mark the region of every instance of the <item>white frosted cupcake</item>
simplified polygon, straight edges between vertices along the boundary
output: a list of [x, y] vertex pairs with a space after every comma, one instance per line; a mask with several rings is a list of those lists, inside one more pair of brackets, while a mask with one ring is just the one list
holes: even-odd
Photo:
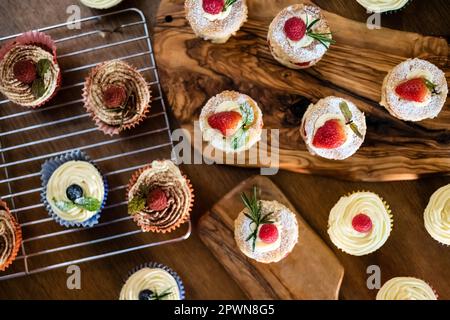
[[380, 104], [386, 108], [392, 116], [405, 121], [420, 121], [437, 117], [445, 104], [448, 92], [448, 86], [444, 72], [430, 62], [415, 58], [417, 59], [409, 59], [401, 63], [388, 73], [383, 82], [381, 100]]
[[357, 192], [341, 198], [331, 210], [328, 222], [328, 233], [332, 242], [340, 249], [349, 254], [356, 256], [362, 256], [374, 252], [384, 245], [390, 235], [392, 228], [392, 216], [388, 205], [379, 196], [374, 193], [368, 192]]
[[352, 156], [360, 147], [364, 140], [367, 128], [364, 114], [351, 101], [336, 97], [328, 97], [318, 101], [316, 104], [311, 104], [308, 108], [303, 117], [301, 125], [300, 132], [310, 153], [314, 155], [318, 155], [327, 159], [342, 160]]
[[196, 35], [206, 40], [210, 40], [214, 43], [224, 43], [240, 29], [247, 19], [248, 7], [247, 9], [246, 0], [185, 0], [185, 9], [186, 17]]
[[122, 0], [80, 0], [82, 4], [91, 8], [100, 9], [107, 9], [115, 6], [122, 2]]
[[401, 9], [410, 1], [408, 0], [356, 0], [357, 2], [369, 11], [372, 12], [382, 13], [385, 12], [396, 11]]
[[245, 194], [241, 194], [245, 207], [239, 214], [235, 221], [234, 237], [239, 248], [247, 257], [263, 263], [271, 263], [280, 261], [284, 258], [291, 252], [298, 241], [298, 225], [296, 215], [285, 206], [277, 201], [258, 200], [257, 190], [254, 186], [253, 194], [249, 198]]
[[445, 245], [450, 245], [450, 184], [442, 187], [435, 192], [430, 199], [424, 213], [424, 221], [425, 227], [429, 234], [437, 241]]
[[215, 148], [228, 153], [234, 153], [243, 151], [249, 149], [258, 142], [261, 138], [263, 124], [262, 113], [256, 102], [250, 97], [244, 94], [234, 91], [224, 91], [210, 99], [202, 109], [199, 120], [202, 133], [204, 140], [208, 142]]
[[431, 286], [430, 286], [423, 280], [411, 277], [395, 277], [385, 283], [377, 293], [376, 300], [437, 300], [437, 295]]
[[277, 61], [290, 68], [297, 69], [302, 69], [310, 67], [316, 64], [324, 55], [333, 41], [329, 25], [321, 13], [320, 8], [313, 5], [295, 4], [284, 9], [275, 17], [270, 25], [268, 35], [268, 44], [272, 54]]

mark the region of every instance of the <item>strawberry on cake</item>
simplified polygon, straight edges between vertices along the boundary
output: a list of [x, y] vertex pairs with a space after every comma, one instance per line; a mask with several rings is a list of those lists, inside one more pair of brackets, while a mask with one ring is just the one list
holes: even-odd
[[277, 61], [286, 66], [293, 69], [302, 69], [310, 67], [316, 64], [328, 50], [330, 44], [334, 43], [329, 25], [321, 13], [320, 8], [313, 5], [296, 4], [283, 9], [274, 19], [270, 25], [268, 35], [268, 43], [271, 53]]
[[215, 148], [230, 153], [240, 152], [249, 149], [260, 140], [263, 126], [262, 113], [256, 102], [247, 95], [233, 91], [224, 91], [210, 99], [203, 108], [201, 112], [199, 121], [204, 140], [208, 142]]
[[346, 159], [355, 153], [363, 143], [366, 132], [366, 123], [364, 114], [351, 102], [341, 98], [335, 97], [328, 97], [319, 101], [314, 105], [309, 106], [303, 117], [300, 131], [303, 138], [310, 153], [329, 159], [340, 160]]
[[382, 88], [381, 104], [393, 116], [399, 119], [407, 121], [420, 121], [437, 117], [445, 104], [448, 92], [448, 86], [444, 72], [430, 62], [417, 58], [407, 60], [397, 66], [385, 77]]
[[248, 7], [247, 9], [246, 0], [185, 0], [185, 9], [186, 17], [196, 35], [206, 40], [210, 40], [214, 43], [223, 43], [227, 42], [229, 38], [237, 32], [247, 19]]
[[284, 258], [291, 252], [298, 241], [298, 226], [295, 214], [285, 206], [276, 201], [259, 200], [258, 196], [259, 190], [255, 185], [253, 188], [253, 193], [249, 198], [244, 192], [241, 196], [245, 207], [239, 214], [235, 221], [235, 239], [240, 250], [247, 256], [259, 262], [266, 263], [278, 262]]

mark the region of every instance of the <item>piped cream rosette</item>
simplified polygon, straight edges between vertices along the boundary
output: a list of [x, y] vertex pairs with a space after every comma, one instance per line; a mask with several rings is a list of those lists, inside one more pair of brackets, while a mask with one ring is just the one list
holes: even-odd
[[377, 12], [381, 13], [385, 12], [398, 10], [404, 7], [409, 1], [410, 0], [356, 0], [357, 2], [369, 11], [372, 12]]
[[82, 4], [83, 4], [88, 7], [96, 9], [107, 9], [117, 5], [123, 1], [121, 0], [80, 0]]
[[[356, 256], [362, 256], [373, 252], [377, 250], [387, 241], [392, 229], [393, 219], [388, 205], [377, 194], [370, 192], [357, 192], [341, 198], [331, 210], [328, 222], [328, 233], [332, 242], [340, 249], [349, 254]], [[355, 230], [352, 224], [354, 217], [362, 213], [369, 217], [372, 224], [371, 230], [367, 232], [360, 232]]]
[[377, 293], [376, 300], [437, 300], [437, 295], [433, 289], [423, 280], [411, 277], [395, 277], [386, 282]]
[[424, 213], [424, 221], [425, 227], [429, 234], [437, 241], [445, 245], [450, 245], [450, 184], [442, 187], [435, 192], [430, 199]]

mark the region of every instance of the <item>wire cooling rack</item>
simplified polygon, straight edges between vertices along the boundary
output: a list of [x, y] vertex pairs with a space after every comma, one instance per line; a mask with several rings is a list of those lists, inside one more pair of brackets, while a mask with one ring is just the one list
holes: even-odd
[[[63, 72], [63, 82], [57, 96], [46, 106], [32, 110], [15, 105], [6, 100], [0, 101], [0, 194], [2, 199], [7, 202], [22, 227], [23, 239], [21, 251], [11, 267], [5, 272], [0, 274], [0, 280], [31, 274], [159, 245], [182, 241], [191, 235], [191, 222], [169, 235], [142, 233], [127, 214], [125, 196], [126, 185], [132, 172], [155, 159], [171, 158], [173, 146], [169, 124], [145, 17], [139, 9], [131, 8], [106, 14], [88, 17], [38, 29], [47, 33], [56, 41], [58, 48], [58, 60]], [[84, 150], [95, 162], [108, 180], [110, 187], [107, 205], [101, 215], [100, 223], [91, 228], [62, 228], [50, 218], [39, 198], [40, 190], [40, 167], [46, 159], [76, 149]], [[134, 129], [117, 136], [110, 137], [99, 131], [84, 109], [81, 95], [84, 79], [91, 68], [104, 61], [111, 59], [122, 59], [134, 65], [146, 78], [152, 89], [151, 115], [144, 123]], [[19, 35], [0, 37], [0, 46]]]

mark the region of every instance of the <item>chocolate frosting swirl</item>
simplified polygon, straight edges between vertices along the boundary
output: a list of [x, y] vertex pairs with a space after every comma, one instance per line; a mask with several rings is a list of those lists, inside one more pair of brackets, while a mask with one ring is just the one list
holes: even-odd
[[147, 207], [140, 211], [134, 213], [134, 219], [144, 231], [169, 231], [177, 226], [188, 218], [192, 201], [192, 196], [189, 183], [175, 164], [170, 161], [167, 160], [163, 161], [153, 161], [150, 167], [143, 170], [140, 174], [135, 184], [129, 189], [128, 196], [129, 202], [135, 197], [146, 198], [149, 192], [157, 188], [162, 189], [167, 198], [167, 204], [166, 208], [160, 211], [154, 211]]
[[[127, 63], [117, 60], [105, 62], [93, 69], [85, 84], [86, 108], [95, 115], [95, 118], [108, 125], [120, 128], [124, 126], [133, 124], [140, 120], [147, 111], [149, 106], [150, 98], [150, 93], [148, 85], [142, 75]], [[108, 108], [105, 104], [103, 96], [103, 92], [108, 85], [115, 85], [122, 86], [126, 90], [128, 97], [128, 106], [123, 111], [119, 108]]]
[[12, 215], [8, 211], [1, 207], [0, 203], [0, 270], [8, 261], [15, 252], [17, 250], [16, 245], [17, 240], [16, 227], [16, 223]]

